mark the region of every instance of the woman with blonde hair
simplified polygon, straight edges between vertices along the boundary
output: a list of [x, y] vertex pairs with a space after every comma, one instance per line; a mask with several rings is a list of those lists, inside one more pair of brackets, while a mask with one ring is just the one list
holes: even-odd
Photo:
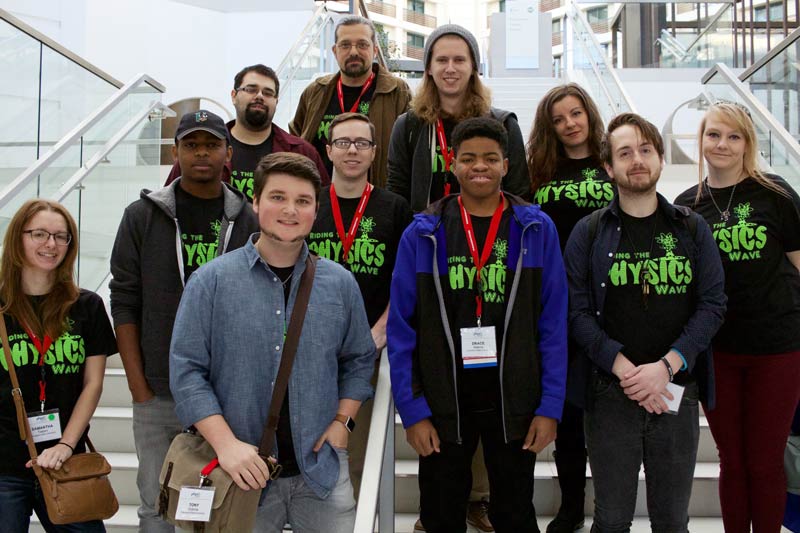
[[[601, 162], [601, 152], [604, 129], [601, 115], [589, 94], [579, 84], [569, 83], [552, 88], [539, 102], [527, 146], [527, 162], [532, 184], [532, 201], [540, 205], [555, 223], [563, 252], [572, 229], [583, 217], [598, 209], [605, 207], [613, 199], [614, 187]], [[584, 525], [584, 512], [586, 456], [582, 411], [584, 387], [575, 385], [579, 380], [570, 379], [568, 383], [568, 397], [557, 432], [555, 458], [561, 495], [561, 504], [557, 515], [547, 526], [547, 533], [570, 533]], [[572, 367], [583, 362], [584, 358], [577, 357], [576, 350], [570, 349], [569, 357]], [[571, 367], [571, 377], [581, 372]]]
[[750, 532], [779, 532], [786, 502], [786, 482], [782, 457], [800, 393], [800, 197], [781, 177], [759, 170], [757, 140], [754, 125], [747, 109], [737, 103], [719, 102], [710, 106], [701, 122], [698, 139], [700, 151], [700, 183], [679, 195], [675, 203], [689, 206], [703, 216], [712, 228], [725, 271], [725, 285], [728, 301], [725, 322], [713, 340], [716, 401], [704, 406], [709, 425], [718, 447], [721, 467], [719, 488], [724, 527], [727, 533]]
[[[58, 470], [71, 455], [84, 452], [87, 427], [100, 398], [105, 367], [105, 357], [117, 352], [115, 339], [103, 302], [97, 294], [77, 287], [74, 280], [74, 268], [78, 250], [77, 227], [73, 218], [63, 206], [54, 201], [35, 199], [25, 203], [12, 218], [6, 231], [0, 269], [0, 309], [3, 313], [14, 364], [29, 420], [43, 417], [52, 421], [51, 427], [33, 433], [38, 454], [37, 463], [42, 468]], [[28, 531], [31, 513], [35, 511], [44, 529], [49, 532], [87, 532], [106, 531], [101, 520], [56, 526], [50, 522], [25, 442], [20, 439], [6, 358], [2, 356], [0, 373], [0, 516], [3, 522], [3, 531], [13, 533]]]

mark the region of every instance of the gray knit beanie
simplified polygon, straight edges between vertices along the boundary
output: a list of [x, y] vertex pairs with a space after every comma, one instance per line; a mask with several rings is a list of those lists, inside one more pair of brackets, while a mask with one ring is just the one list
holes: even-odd
[[473, 64], [475, 70], [480, 69], [480, 56], [478, 42], [472, 33], [462, 26], [454, 24], [448, 24], [437, 27], [427, 38], [424, 47], [424, 67], [427, 69], [430, 63], [433, 46], [436, 40], [445, 35], [455, 35], [465, 40], [472, 54]]

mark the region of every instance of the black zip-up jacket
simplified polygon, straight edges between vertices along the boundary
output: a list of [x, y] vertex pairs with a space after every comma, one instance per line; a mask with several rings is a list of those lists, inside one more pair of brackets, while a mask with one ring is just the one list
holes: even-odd
[[[560, 420], [565, 396], [567, 356], [567, 285], [558, 236], [553, 221], [537, 206], [531, 205], [512, 195], [505, 194], [512, 210], [506, 262], [508, 273], [504, 331], [498, 359], [504, 437], [506, 442], [524, 438], [535, 415]], [[447, 202], [456, 201], [457, 195], [450, 195], [433, 204], [426, 212], [416, 216], [401, 238], [391, 285], [390, 309], [387, 325], [387, 342], [393, 393], [399, 414], [406, 428], [430, 416], [442, 440], [453, 442], [461, 441], [461, 415], [458, 405], [457, 357], [445, 306], [443, 291], [449, 279], [447, 267], [445, 226], [441, 216]]]
[[[168, 186], [152, 192], [146, 189], [141, 191], [140, 198], [126, 208], [119, 226], [110, 261], [112, 278], [109, 284], [111, 311], [115, 327], [131, 323], [139, 326], [141, 355], [146, 379], [155, 394], [161, 396], [171, 396], [169, 388], [169, 350], [173, 325], [184, 286], [184, 270], [180, 229], [176, 215], [175, 188], [179, 185], [180, 177]], [[217, 246], [220, 254], [243, 246], [251, 234], [259, 230], [256, 216], [244, 195], [227, 184], [223, 184], [224, 213]]]

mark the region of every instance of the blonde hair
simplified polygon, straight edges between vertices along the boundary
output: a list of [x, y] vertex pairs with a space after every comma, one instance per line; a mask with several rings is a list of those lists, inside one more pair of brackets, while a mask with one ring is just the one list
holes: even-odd
[[[31, 199], [21, 206], [11, 219], [5, 235], [3, 253], [0, 262], [0, 298], [2, 302], [1, 311], [13, 317], [21, 324], [31, 329], [34, 334], [45, 334], [55, 339], [61, 336], [67, 328], [67, 316], [70, 308], [78, 299], [80, 291], [74, 280], [74, 269], [78, 248], [78, 232], [76, 223], [66, 208], [57, 202], [44, 199]], [[64, 257], [55, 271], [55, 280], [50, 292], [45, 296], [40, 308], [40, 314], [36, 313], [22, 286], [22, 271], [26, 268], [25, 253], [23, 242], [25, 227], [34, 216], [43, 210], [60, 214], [64, 219], [69, 233], [72, 237]]]
[[729, 127], [741, 133], [745, 141], [745, 150], [743, 156], [742, 172], [745, 176], [751, 178], [764, 187], [784, 196], [789, 197], [788, 193], [767, 176], [759, 166], [758, 159], [758, 143], [754, 124], [746, 107], [735, 102], [719, 101], [709, 107], [700, 123], [698, 134], [698, 146], [699, 156], [698, 160], [699, 182], [695, 203], [699, 202], [703, 194], [703, 183], [706, 174], [705, 167], [705, 159], [703, 153], [703, 141], [708, 119], [712, 116], [724, 123]]

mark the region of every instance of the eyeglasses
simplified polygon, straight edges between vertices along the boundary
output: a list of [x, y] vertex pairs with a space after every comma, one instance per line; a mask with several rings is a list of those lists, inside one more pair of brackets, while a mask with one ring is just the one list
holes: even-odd
[[265, 87], [261, 88], [255, 85], [247, 85], [235, 89], [236, 92], [242, 91], [252, 96], [257, 94], [260, 92], [264, 98], [276, 98], [277, 94], [270, 88]]
[[332, 141], [331, 144], [333, 147], [343, 150], [349, 150], [350, 146], [354, 144], [358, 151], [362, 151], [367, 150], [374, 146], [375, 142], [368, 140], [364, 139], [360, 139], [352, 140], [344, 138], [340, 138]]
[[23, 230], [23, 233], [29, 234], [33, 242], [39, 244], [46, 244], [52, 235], [57, 246], [66, 246], [72, 241], [72, 235], [65, 232], [51, 233], [42, 229]]
[[337, 49], [344, 52], [348, 51], [354, 47], [361, 51], [365, 51], [373, 47], [372, 43], [368, 41], [359, 41], [355, 43], [345, 42], [337, 43], [336, 45]]

